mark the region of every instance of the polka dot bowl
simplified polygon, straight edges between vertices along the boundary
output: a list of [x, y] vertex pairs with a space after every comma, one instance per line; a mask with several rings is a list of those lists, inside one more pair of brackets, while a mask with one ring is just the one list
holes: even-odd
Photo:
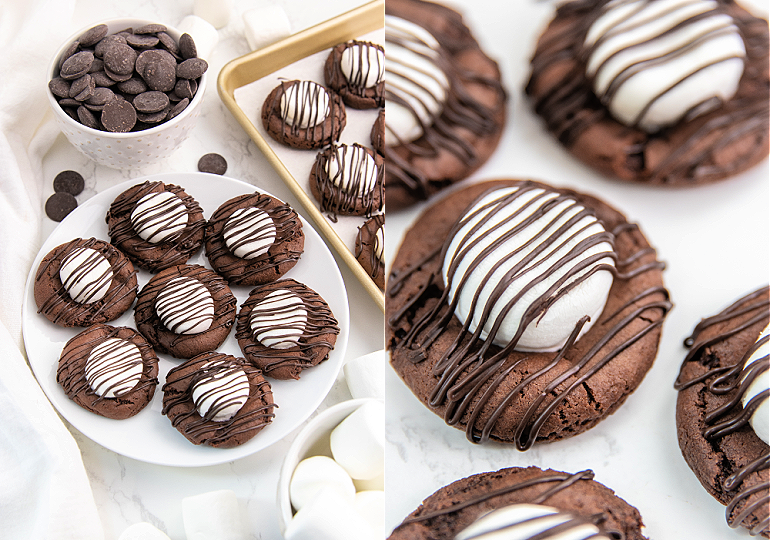
[[[176, 150], [189, 135], [199, 117], [209, 73], [205, 72], [199, 81], [198, 90], [188, 106], [174, 118], [148, 129], [123, 133], [114, 133], [90, 128], [72, 119], [58, 103], [50, 89], [46, 89], [50, 106], [57, 124], [70, 143], [79, 151], [97, 163], [114, 169], [134, 169], [165, 160]], [[130, 27], [136, 27], [156, 22], [140, 19], [122, 18], [93, 23], [69, 37], [52, 58], [48, 71], [48, 81], [57, 76], [59, 71], [58, 60], [72, 42], [90, 28], [99, 24], [107, 24], [109, 35]], [[178, 41], [181, 32], [167, 25], [167, 33]]]

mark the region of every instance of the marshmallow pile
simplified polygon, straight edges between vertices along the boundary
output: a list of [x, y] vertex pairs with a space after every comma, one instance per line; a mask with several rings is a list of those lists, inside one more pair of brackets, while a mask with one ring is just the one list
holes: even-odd
[[309, 538], [316, 540], [372, 540], [385, 538], [384, 513], [384, 408], [382, 401], [372, 400], [366, 402], [334, 428], [329, 437], [332, 457], [317, 455], [305, 458], [298, 464], [293, 473], [289, 488], [290, 500], [296, 513], [287, 526], [284, 536], [286, 540], [298, 540]]

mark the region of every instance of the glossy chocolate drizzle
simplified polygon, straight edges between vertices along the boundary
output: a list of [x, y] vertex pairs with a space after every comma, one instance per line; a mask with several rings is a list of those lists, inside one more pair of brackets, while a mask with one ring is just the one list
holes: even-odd
[[[324, 337], [339, 334], [339, 326], [327, 304], [317, 295], [300, 283], [290, 279], [284, 279], [258, 286], [251, 291], [249, 297], [243, 305], [237, 322], [236, 337], [246, 357], [257, 364], [267, 376], [279, 368], [295, 368], [304, 369], [317, 364], [328, 356], [334, 345]], [[266, 296], [273, 291], [289, 290], [302, 300], [307, 314], [307, 320], [301, 335], [295, 345], [284, 349], [267, 347], [258, 342], [250, 325], [250, 313], [262, 300]], [[284, 325], [277, 323], [273, 329], [284, 331], [288, 334], [295, 335], [295, 323], [290, 322]], [[260, 310], [269, 315], [276, 316], [285, 309], [275, 305], [268, 312], [263, 305]]]
[[[753, 413], [764, 400], [770, 399], [770, 391], [766, 390], [750, 400], [744, 408], [741, 404], [744, 395], [753, 381], [770, 368], [768, 356], [761, 357], [744, 366], [753, 353], [768, 341], [767, 336], [753, 344], [736, 364], [713, 367], [700, 376], [690, 380], [683, 380], [682, 370], [687, 363], [695, 361], [703, 363], [708, 360], [701, 358], [711, 346], [718, 344], [762, 321], [767, 322], [770, 311], [770, 288], [764, 287], [741, 298], [717, 315], [702, 320], [684, 343], [690, 348], [674, 385], [676, 390], [681, 391], [703, 382], [707, 391], [717, 395], [732, 394], [731, 399], [716, 409], [706, 412], [703, 435], [708, 440], [717, 440], [743, 428], [747, 425]], [[739, 468], [723, 481], [725, 491], [736, 492], [726, 508], [726, 521], [730, 527], [736, 528], [755, 511], [770, 504], [770, 481], [762, 482], [750, 488], [741, 490], [742, 481], [754, 472], [770, 468], [770, 446], [766, 452], [753, 462]], [[743, 321], [706, 340], [699, 337], [703, 332], [714, 326], [732, 320]], [[770, 531], [770, 515], [750, 528], [751, 535], [766, 534]], [[747, 501], [756, 493], [764, 493], [751, 504]], [[737, 515], [732, 515], [739, 505], [745, 506]]]
[[[112, 266], [108, 264], [106, 270], [94, 278], [87, 282], [88, 274], [97, 269], [105, 258], [96, 251], [92, 251], [81, 264], [74, 269], [71, 273], [63, 282], [64, 289], [69, 292], [74, 287], [82, 285], [82, 294], [85, 295], [82, 301], [74, 300], [81, 304], [88, 304], [105, 285], [108, 287], [113, 278]], [[73, 258], [84, 252], [83, 248], [77, 248], [63, 258], [61, 263], [61, 267], [67, 266]]]
[[[342, 114], [343, 106], [337, 95], [329, 92], [321, 84], [303, 84], [311, 81], [289, 80], [280, 80], [280, 91], [274, 92], [273, 97], [269, 104], [269, 109], [280, 121], [280, 130], [276, 134], [283, 143], [287, 137], [312, 142], [324, 141], [328, 138], [332, 138], [334, 134], [333, 124], [334, 118]], [[322, 91], [328, 94], [328, 110], [321, 110], [320, 106], [312, 115], [308, 127], [304, 128], [299, 125], [298, 121], [309, 114], [306, 110], [309, 103], [318, 103]], [[292, 107], [293, 117], [298, 123], [292, 122], [282, 110], [281, 104], [283, 95], [287, 94], [292, 85], [300, 87], [303, 91], [295, 93], [295, 99], [288, 105]]]
[[[665, 287], [655, 286], [641, 292], [613, 313], [602, 313], [594, 327], [603, 328], [604, 334], [586, 354], [570, 361], [570, 368], [558, 374], [555, 370], [564, 357], [568, 356], [589, 317], [585, 316], [576, 325], [566, 343], [548, 365], [529, 375], [508, 392], [479, 430], [476, 425], [480, 414], [503, 382], [527, 357], [525, 352], [517, 360], [509, 358], [525, 328], [548, 310], [558, 297], [541, 296], [526, 311], [516, 335], [506, 346], [501, 348], [492, 344], [492, 339], [482, 340], [479, 334], [489, 319], [491, 302], [485, 307], [474, 333], [469, 332], [470, 316], [431, 370], [437, 380], [428, 400], [432, 407], [446, 406], [444, 418], [448, 425], [457, 426], [469, 412], [465, 435], [471, 442], [482, 443], [488, 440], [499, 419], [509, 404], [520, 398], [528, 386], [541, 378], [548, 384], [527, 407], [526, 413], [520, 417], [513, 433], [517, 450], [527, 450], [536, 442], [540, 429], [571, 392], [582, 387], [587, 380], [630, 346], [661, 325], [671, 307]], [[438, 267], [402, 309], [394, 314], [388, 322], [392, 328], [433, 287], [438, 287], [443, 291], [433, 307], [414, 319], [411, 327], [394, 347], [405, 350], [413, 363], [423, 362], [428, 356], [427, 351], [455, 317], [454, 313], [459, 294], [449, 303], [449, 288], [444, 287], [439, 262]], [[595, 269], [611, 272], [616, 280], [628, 280], [649, 271], [664, 269], [664, 264], [658, 261], [636, 264], [642, 256], [654, 254], [652, 248], [638, 250], [622, 261], [615, 252], [599, 254], [601, 258], [611, 257], [616, 265], [598, 264]], [[392, 298], [413, 272], [433, 260], [443, 261], [452, 238], [463, 226], [464, 220], [458, 219], [443, 246], [398, 274], [391, 274], [387, 293]], [[645, 326], [627, 339], [599, 355], [630, 323], [644, 321]], [[614, 246], [616, 237], [637, 229], [635, 225], [624, 223], [609, 232], [599, 235], [597, 241], [607, 242]], [[520, 189], [509, 196], [514, 198], [538, 187], [531, 182], [521, 182]], [[504, 290], [516, 276], [509, 274], [497, 289]], [[499, 188], [492, 188], [478, 197], [468, 208], [472, 207], [490, 192]], [[590, 275], [577, 276], [567, 291]], [[494, 215], [490, 212], [479, 221], [478, 229]], [[570, 195], [560, 194], [552, 203], [557, 204]], [[555, 270], [551, 268], [541, 279], [545, 279]], [[661, 315], [653, 317], [650, 311], [657, 311]], [[590, 244], [576, 248], [587, 249]]]
[[[380, 275], [385, 271], [385, 266], [382, 260], [378, 254], [383, 251], [385, 245], [379, 245], [381, 237], [377, 235], [377, 232], [384, 227], [385, 218], [384, 214], [379, 214], [372, 217], [373, 222], [373, 227], [369, 228], [370, 237], [368, 242], [371, 248], [369, 251], [370, 265], [371, 270], [370, 274], [373, 279]], [[363, 236], [361, 241], [356, 244], [354, 257], [358, 258], [363, 254], [364, 242]], [[384, 239], [384, 230], [382, 237]], [[364, 227], [368, 226], [365, 223]]]

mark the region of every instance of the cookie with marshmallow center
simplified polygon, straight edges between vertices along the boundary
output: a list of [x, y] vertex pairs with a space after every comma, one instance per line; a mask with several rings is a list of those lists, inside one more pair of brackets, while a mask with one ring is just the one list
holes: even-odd
[[463, 430], [474, 444], [493, 439], [526, 451], [534, 444], [562, 439], [582, 433], [615, 411], [638, 386], [655, 359], [662, 324], [671, 306], [662, 278], [663, 265], [637, 225], [629, 222], [621, 213], [592, 196], [531, 181], [504, 180], [483, 182], [453, 192], [425, 210], [406, 234], [393, 263], [386, 290], [387, 345], [394, 369], [418, 398], [450, 425]]
[[358, 230], [356, 237], [354, 251], [354, 255], [359, 263], [372, 278], [379, 288], [384, 290], [385, 280], [385, 264], [384, 260], [385, 238], [384, 226], [385, 214], [378, 214], [367, 220]]
[[384, 88], [385, 56], [384, 49], [381, 45], [357, 40], [353, 40], [348, 42], [339, 44], [332, 49], [324, 65], [324, 77], [327, 86], [341, 96], [345, 104], [356, 109], [370, 109], [384, 106]]
[[548, 130], [577, 158], [610, 177], [650, 184], [688, 186], [721, 180], [753, 167], [768, 156], [768, 23], [746, 11], [736, 2], [725, 0], [577, 0], [560, 6], [539, 40], [531, 62], [531, 73], [526, 89], [536, 113], [542, 117]]

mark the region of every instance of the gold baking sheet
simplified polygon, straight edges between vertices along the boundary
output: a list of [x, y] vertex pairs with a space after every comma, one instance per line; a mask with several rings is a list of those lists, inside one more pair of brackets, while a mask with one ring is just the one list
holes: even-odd
[[[384, 295], [354, 257], [351, 241], [351, 226], [361, 226], [366, 219], [340, 216], [336, 224], [320, 212], [316, 201], [307, 188], [309, 171], [318, 151], [288, 149], [268, 136], [263, 129], [259, 112], [268, 92], [279, 84], [279, 77], [305, 78], [323, 83], [323, 62], [329, 49], [338, 44], [353, 39], [363, 39], [379, 43], [384, 43], [384, 0], [375, 0], [271, 45], [233, 60], [223, 67], [218, 77], [217, 88], [222, 100], [300, 203], [328, 244], [338, 253], [380, 308], [384, 311]], [[341, 142], [357, 142], [370, 147], [369, 132], [378, 110], [358, 111], [347, 107], [348, 122], [342, 134]]]

